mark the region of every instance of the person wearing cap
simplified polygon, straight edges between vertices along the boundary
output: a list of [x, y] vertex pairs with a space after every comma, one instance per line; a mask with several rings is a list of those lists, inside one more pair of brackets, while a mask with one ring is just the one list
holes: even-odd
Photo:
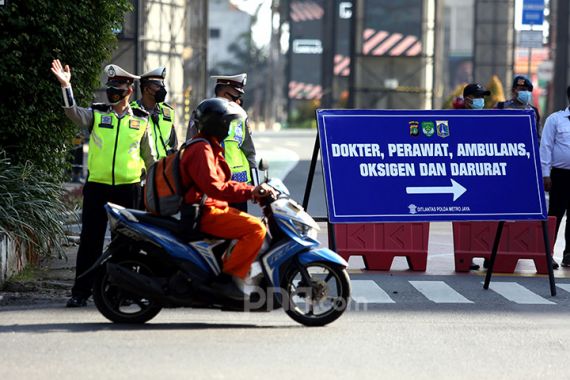
[[[566, 213], [567, 218], [570, 210], [570, 106], [565, 109], [551, 114], [546, 120], [542, 134], [540, 148], [540, 155], [544, 186], [545, 191], [549, 192], [549, 203], [548, 216], [556, 216], [557, 221], [556, 226], [556, 237], [563, 217]], [[570, 223], [567, 221], [564, 234], [565, 244], [565, 248], [563, 252], [563, 259], [561, 265], [564, 267], [570, 267]], [[567, 95], [568, 101], [570, 104], [570, 85], [567, 89]]]
[[141, 98], [131, 103], [131, 108], [142, 108], [150, 114], [149, 126], [148, 133], [151, 144], [155, 150], [156, 155], [159, 160], [177, 149], [178, 143], [174, 125], [175, 113], [172, 106], [164, 102], [167, 92], [164, 83], [166, 72], [166, 67], [159, 67], [140, 75], [140, 84]]
[[[485, 102], [484, 97], [490, 95], [490, 91], [486, 90], [484, 87], [477, 83], [470, 83], [464, 87], [463, 94], [463, 100], [461, 103], [458, 99], [454, 100], [453, 109], [468, 109], [479, 110], [484, 108]], [[480, 269], [480, 265], [472, 262], [470, 266], [470, 270], [476, 270]]]
[[[240, 119], [232, 121], [229, 133], [222, 143], [224, 150], [224, 158], [229, 165], [232, 173], [231, 179], [235, 181], [251, 184], [251, 168], [256, 168], [256, 154], [247, 117], [244, 119]], [[242, 97], [245, 93], [244, 89], [247, 81], [247, 73], [242, 73], [237, 75], [227, 76], [212, 76], [211, 78], [216, 80], [214, 91], [216, 97], [224, 98], [241, 106], [242, 106]], [[188, 129], [188, 139], [193, 137], [197, 134], [195, 119], [195, 113], [193, 112]], [[232, 203], [230, 206], [244, 212], [247, 212], [247, 202], [241, 203]]]
[[498, 102], [495, 107], [497, 109], [532, 109], [535, 113], [535, 122], [538, 134], [540, 131], [540, 115], [538, 109], [531, 104], [532, 98], [533, 85], [527, 77], [518, 75], [513, 80], [511, 91], [511, 99], [504, 102]]
[[464, 101], [463, 108], [466, 109], [473, 109], [478, 110], [484, 108], [485, 102], [484, 97], [490, 95], [490, 91], [484, 89], [484, 87], [477, 83], [472, 83], [465, 86], [463, 92], [463, 97]]
[[129, 105], [129, 98], [133, 91], [133, 81], [138, 77], [113, 64], [107, 65], [104, 70], [107, 77], [106, 92], [108, 103], [97, 103], [88, 108], [78, 107], [74, 99], [71, 84], [71, 71], [68, 65], [63, 66], [57, 58], [52, 63], [51, 70], [60, 83], [63, 94], [64, 112], [75, 124], [89, 131], [90, 135], [88, 159], [88, 176], [83, 192], [82, 228], [77, 256], [76, 275], [71, 297], [67, 303], [67, 307], [84, 307], [91, 294], [93, 276], [77, 277], [91, 267], [102, 253], [107, 222], [107, 217], [104, 206], [108, 201], [127, 207], [134, 208], [139, 197], [141, 174], [144, 166], [148, 167], [156, 160], [147, 135], [148, 113], [141, 109], [132, 109]]

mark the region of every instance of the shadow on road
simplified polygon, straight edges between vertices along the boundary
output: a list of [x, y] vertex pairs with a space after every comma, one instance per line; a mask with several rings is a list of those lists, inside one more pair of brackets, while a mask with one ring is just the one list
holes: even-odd
[[108, 323], [57, 323], [35, 324], [17, 324], [4, 326], [0, 326], [0, 334], [21, 333], [43, 333], [66, 332], [77, 333], [107, 331], [138, 331], [147, 330], [154, 331], [191, 330], [222, 330], [226, 329], [230, 330], [237, 329], [285, 329], [304, 328], [299, 325], [273, 326], [236, 323], [237, 324], [223, 323], [152, 323], [138, 325], [120, 324], [114, 324], [110, 322]]

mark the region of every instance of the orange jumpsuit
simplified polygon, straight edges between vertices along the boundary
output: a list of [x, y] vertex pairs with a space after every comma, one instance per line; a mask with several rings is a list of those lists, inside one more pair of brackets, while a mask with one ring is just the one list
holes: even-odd
[[199, 134], [195, 137], [204, 137], [211, 143], [197, 142], [189, 146], [183, 154], [180, 167], [183, 186], [188, 189], [183, 200], [188, 204], [198, 203], [204, 193], [208, 196], [205, 205], [200, 222], [200, 230], [205, 233], [228, 239], [237, 239], [238, 241], [231, 253], [223, 258], [223, 272], [243, 279], [247, 277], [250, 267], [262, 245], [266, 232], [265, 227], [258, 218], [228, 206], [228, 203], [240, 203], [251, 199], [254, 187], [241, 182], [231, 181], [231, 171], [223, 155], [223, 148], [216, 140]]

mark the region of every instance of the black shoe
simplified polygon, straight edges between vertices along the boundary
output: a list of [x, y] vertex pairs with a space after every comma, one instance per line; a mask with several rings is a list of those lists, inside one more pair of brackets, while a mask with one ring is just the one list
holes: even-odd
[[552, 260], [552, 267], [553, 269], [557, 269], [559, 268], [559, 264], [553, 259]]
[[476, 264], [472, 261], [469, 269], [472, 270], [478, 270], [480, 269], [480, 265]]
[[211, 289], [222, 295], [226, 297], [234, 300], [243, 301], [247, 299], [247, 295], [240, 290], [233, 280], [228, 281], [224, 278], [222, 278], [221, 281], [216, 281], [211, 284]]
[[70, 308], [74, 308], [83, 307], [87, 306], [87, 298], [78, 296], [71, 296], [67, 302], [66, 307]]
[[570, 253], [569, 253], [565, 251], [564, 250], [563, 259], [561, 263], [561, 266], [567, 268], [565, 267], [570, 267]]
[[490, 259], [484, 259], [483, 268], [488, 269], [489, 265], [490, 265]]

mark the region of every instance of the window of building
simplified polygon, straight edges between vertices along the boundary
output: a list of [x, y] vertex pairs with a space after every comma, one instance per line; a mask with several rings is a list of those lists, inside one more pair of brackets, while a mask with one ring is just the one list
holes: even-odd
[[219, 28], [212, 28], [210, 29], [209, 30], [209, 37], [212, 38], [220, 38], [221, 32]]

